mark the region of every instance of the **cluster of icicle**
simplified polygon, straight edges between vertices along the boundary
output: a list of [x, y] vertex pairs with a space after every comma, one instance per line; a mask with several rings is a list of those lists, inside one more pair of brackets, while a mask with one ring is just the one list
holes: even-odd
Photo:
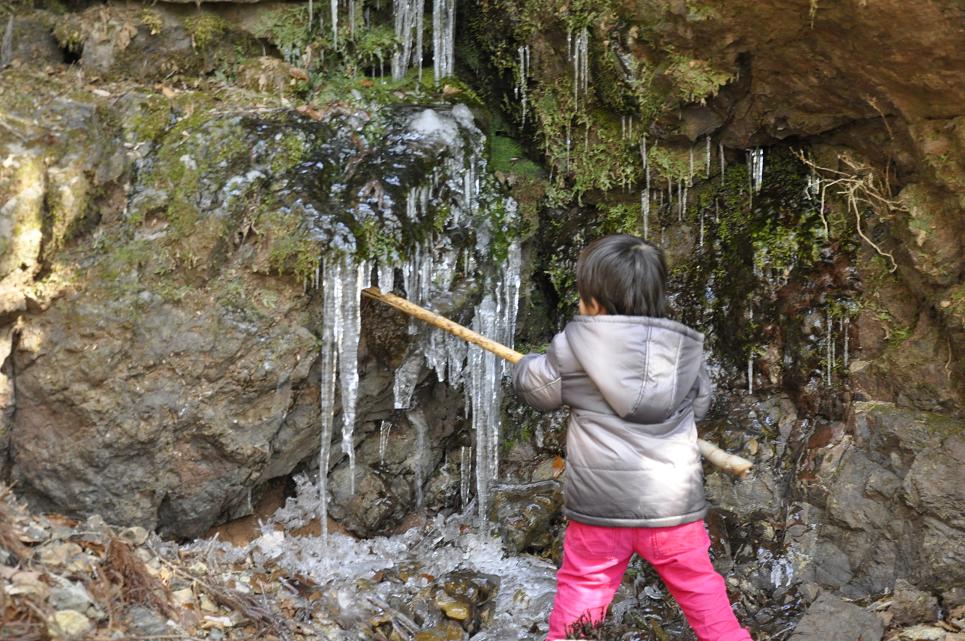
[[[350, 491], [354, 492], [355, 463], [354, 436], [359, 379], [357, 370], [360, 327], [360, 298], [363, 287], [372, 286], [391, 291], [397, 266], [387, 262], [373, 270], [369, 263], [346, 256], [326, 259], [322, 268], [323, 304], [320, 381], [321, 439], [318, 487], [323, 537], [327, 535], [327, 476], [334, 425], [336, 386], [341, 394], [342, 422], [341, 447], [349, 462]], [[494, 355], [435, 328], [423, 328], [412, 324], [409, 332], [416, 335], [423, 331], [420, 347], [425, 359], [409, 359], [396, 371], [393, 389], [395, 409], [409, 410], [423, 363], [435, 372], [439, 380], [463, 386], [475, 436], [477, 508], [481, 519], [485, 519], [490, 485], [498, 476], [502, 379], [508, 372], [508, 364]], [[520, 282], [521, 254], [518, 242], [509, 246], [507, 258], [475, 310], [472, 326], [475, 331], [511, 347], [515, 330]], [[428, 305], [433, 291], [444, 291], [450, 287], [455, 273], [457, 255], [444, 247], [437, 256], [431, 247], [419, 246], [411, 258], [400, 266], [407, 298], [421, 305]], [[417, 431], [417, 449], [421, 452], [426, 446], [427, 423], [420, 411], [407, 411], [409, 421]], [[416, 505], [420, 505], [424, 472], [421, 467], [422, 455], [415, 456]], [[470, 466], [463, 451], [461, 490], [463, 503], [468, 500]], [[383, 424], [380, 436], [380, 453], [383, 457], [388, 437], [388, 425]]]
[[[318, 485], [323, 536], [327, 536], [327, 476], [334, 425], [336, 385], [340, 388], [342, 415], [342, 451], [347, 455], [352, 485], [355, 477], [354, 436], [358, 390], [358, 355], [361, 289], [370, 285], [391, 292], [399, 274], [406, 297], [418, 305], [432, 309], [434, 302], [450, 292], [458, 270], [470, 275], [477, 272], [476, 258], [492, 255], [492, 234], [487, 221], [478, 222], [486, 164], [482, 134], [475, 128], [469, 108], [456, 104], [448, 118], [429, 108], [412, 117], [409, 127], [414, 134], [446, 146], [449, 152], [424, 183], [407, 190], [405, 219], [412, 221], [432, 219], [443, 198], [448, 209], [447, 228], [474, 224], [477, 244], [472, 250], [455, 248], [446, 235], [417, 244], [404, 261], [396, 257], [381, 258], [375, 265], [352, 258], [350, 251], [326, 258], [315, 281], [323, 287], [323, 303], [320, 387], [321, 425], [320, 471]], [[412, 321], [409, 326], [410, 355], [396, 371], [393, 387], [395, 409], [404, 410], [416, 433], [419, 450], [414, 467], [417, 506], [422, 504], [421, 490], [424, 480], [421, 451], [425, 449], [428, 426], [425, 418], [412, 404], [415, 389], [424, 366], [434, 371], [439, 381], [463, 387], [475, 434], [476, 494], [480, 518], [485, 519], [490, 483], [498, 476], [498, 444], [502, 378], [508, 372], [506, 364], [447, 333]], [[512, 347], [520, 283], [521, 258], [518, 243], [510, 244], [505, 262], [483, 278], [483, 298], [476, 308], [472, 326], [476, 331]], [[460, 490], [464, 506], [468, 501], [471, 452], [463, 451]], [[380, 436], [380, 453], [384, 458], [389, 426], [383, 424]], [[503, 203], [509, 217], [514, 219], [516, 202], [509, 198]]]
[[[391, 69], [393, 80], [401, 81], [409, 68], [417, 68], [421, 80], [423, 48], [424, 0], [394, 0], [393, 5], [394, 26], [396, 39], [399, 44], [392, 58]], [[432, 28], [433, 48], [433, 67], [435, 83], [438, 85], [441, 79], [452, 75], [454, 66], [455, 16], [455, 0], [433, 0]]]

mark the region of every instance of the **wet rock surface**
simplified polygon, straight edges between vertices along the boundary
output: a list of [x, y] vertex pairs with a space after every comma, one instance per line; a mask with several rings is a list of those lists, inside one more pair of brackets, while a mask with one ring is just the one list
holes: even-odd
[[[439, 109], [340, 110], [318, 120], [283, 108], [266, 113], [213, 106], [200, 92], [170, 98], [123, 89], [87, 91], [69, 99], [57, 97], [69, 79], [8, 69], [3, 79], [12, 88], [22, 82], [35, 83], [32, 99], [4, 90], [4, 109], [29, 123], [30, 147], [4, 129], [6, 203], [0, 222], [18, 231], [0, 255], [0, 271], [9, 287], [45, 270], [44, 287], [31, 294], [37, 302], [12, 308], [20, 322], [5, 371], [17, 373], [15, 385], [5, 374], [1, 461], [24, 495], [37, 506], [80, 514], [101, 513], [113, 523], [135, 524], [173, 536], [198, 536], [217, 521], [249, 514], [263, 484], [316, 457], [319, 437], [315, 329], [319, 312], [318, 296], [307, 291], [323, 249], [393, 243], [400, 249], [442, 223], [435, 213], [456, 207], [444, 171], [427, 187], [423, 203], [406, 212], [408, 193], [448, 159], [462, 169], [480, 136], [465, 106]], [[400, 496], [395, 509], [345, 520], [357, 533], [374, 534], [394, 528], [416, 503], [414, 497], [441, 462], [465, 400], [441, 390], [445, 402], [428, 414], [430, 452], [421, 464], [425, 477], [416, 482], [397, 475], [372, 490]], [[391, 353], [362, 351], [360, 433], [379, 441], [374, 421], [392, 417]], [[378, 465], [378, 447], [364, 448], [370, 468]], [[397, 473], [414, 462], [397, 458], [389, 463]], [[413, 433], [411, 424], [402, 423], [395, 435]], [[470, 213], [456, 227], [476, 226]], [[362, 332], [379, 335], [368, 318]], [[416, 362], [418, 381], [426, 378], [423, 364]], [[365, 140], [365, 126], [374, 127], [371, 142]], [[479, 265], [486, 269], [491, 257], [479, 256]]]
[[875, 614], [828, 594], [823, 594], [809, 608], [799, 623], [790, 639], [794, 641], [817, 641], [821, 640], [832, 641], [881, 641], [885, 626]]

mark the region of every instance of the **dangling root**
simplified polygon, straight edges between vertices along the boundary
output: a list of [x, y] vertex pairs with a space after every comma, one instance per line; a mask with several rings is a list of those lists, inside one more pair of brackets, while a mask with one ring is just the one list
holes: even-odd
[[895, 210], [906, 210], [905, 206], [898, 201], [885, 197], [882, 189], [875, 177], [875, 172], [868, 167], [859, 165], [849, 158], [843, 155], [838, 158], [855, 173], [848, 173], [820, 166], [805, 156], [803, 152], [799, 151], [794, 154], [803, 163], [815, 171], [830, 177], [821, 180], [821, 208], [820, 215], [830, 238], [829, 228], [823, 209], [827, 189], [834, 187], [838, 188], [837, 194], [845, 198], [848, 210], [854, 214], [858, 234], [866, 242], [882, 257], [887, 257], [891, 263], [890, 273], [896, 271], [898, 266], [893, 254], [884, 250], [865, 234], [862, 228], [862, 220], [859, 204], [863, 204], [873, 209], [884, 208], [889, 212]]

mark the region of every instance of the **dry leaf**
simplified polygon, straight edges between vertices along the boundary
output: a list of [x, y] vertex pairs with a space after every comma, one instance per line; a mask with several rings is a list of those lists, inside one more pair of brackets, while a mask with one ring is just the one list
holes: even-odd
[[294, 66], [289, 69], [289, 74], [294, 78], [298, 80], [307, 81], [309, 80], [308, 74], [303, 70]]
[[553, 460], [552, 467], [554, 478], [558, 478], [565, 470], [565, 461], [561, 456], [556, 456]]

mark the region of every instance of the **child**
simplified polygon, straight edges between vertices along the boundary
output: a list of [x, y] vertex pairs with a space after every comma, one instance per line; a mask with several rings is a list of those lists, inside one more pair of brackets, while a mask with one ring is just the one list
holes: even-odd
[[733, 615], [722, 577], [714, 571], [708, 553], [710, 542], [702, 520], [707, 512], [695, 420], [704, 416], [710, 403], [711, 386], [703, 364], [703, 335], [668, 318], [665, 294], [666, 265], [660, 248], [631, 235], [613, 235], [595, 241], [583, 250], [575, 268], [580, 312], [552, 342], [545, 355], [528, 354], [514, 368], [513, 385], [529, 405], [544, 411], [567, 405], [572, 409], [568, 425], [565, 513], [569, 520], [553, 610], [550, 616], [548, 641], [564, 639], [575, 622], [601, 622], [634, 551], [652, 564], [681, 607], [700, 641], [752, 641]]

